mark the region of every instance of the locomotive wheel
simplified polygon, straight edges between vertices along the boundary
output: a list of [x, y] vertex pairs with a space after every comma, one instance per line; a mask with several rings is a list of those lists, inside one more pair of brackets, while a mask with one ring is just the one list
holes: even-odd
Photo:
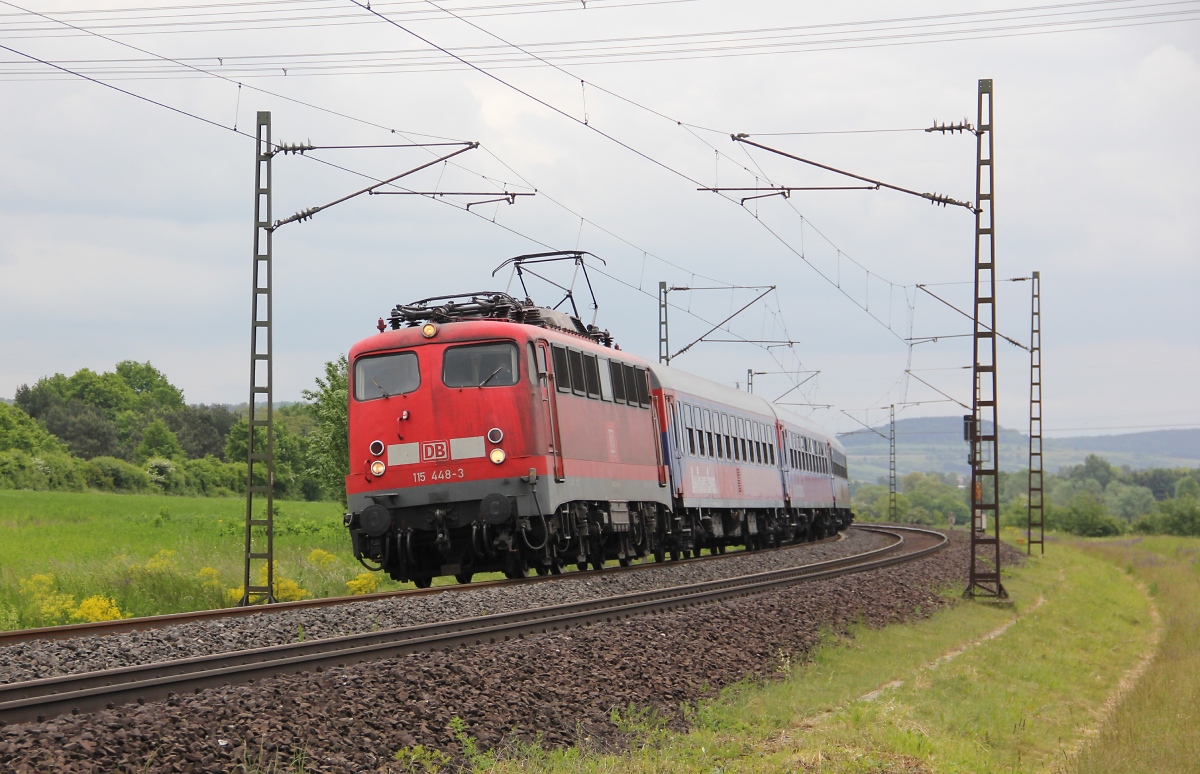
[[526, 578], [528, 570], [524, 565], [519, 567], [506, 569], [504, 573], [506, 578], [515, 580]]
[[551, 569], [547, 566], [539, 564], [535, 568], [536, 574], [539, 576], [544, 576], [550, 573]]
[[412, 579], [415, 586], [419, 589], [426, 589], [431, 587], [432, 583], [432, 576], [419, 576]]
[[457, 582], [461, 584], [467, 584], [471, 583], [473, 576], [473, 572], [465, 572], [454, 575]]
[[554, 558], [549, 566], [549, 570], [552, 575], [561, 575], [563, 571], [563, 564], [560, 559]]

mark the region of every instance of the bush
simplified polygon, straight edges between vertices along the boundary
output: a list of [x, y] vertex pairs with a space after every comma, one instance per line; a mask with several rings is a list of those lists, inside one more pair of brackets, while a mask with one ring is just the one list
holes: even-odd
[[1134, 530], [1142, 533], [1200, 537], [1200, 501], [1192, 497], [1185, 497], [1180, 499], [1163, 501], [1157, 504], [1156, 512], [1147, 515], [1137, 520], [1133, 526]]
[[96, 457], [87, 462], [84, 470], [87, 484], [90, 488], [106, 491], [132, 493], [149, 491], [152, 487], [150, 476], [142, 469], [121, 459], [110, 457]]
[[165, 493], [182, 494], [184, 489], [184, 478], [175, 462], [164, 458], [152, 458], [146, 464], [146, 471], [152, 483], [158, 487]]
[[208, 496], [225, 496], [233, 494], [244, 493], [246, 482], [246, 463], [225, 463], [215, 457], [209, 455], [199, 459], [185, 460], [182, 464], [184, 479], [183, 485], [190, 493]]
[[1085, 537], [1102, 537], [1122, 534], [1123, 529], [1120, 522], [1109, 513], [1100, 499], [1089, 493], [1082, 493], [1075, 498], [1060, 518], [1060, 526], [1068, 532]]
[[5, 403], [0, 403], [0, 450], [17, 450], [32, 454], [43, 452], [64, 452], [66, 447], [61, 441], [50, 434], [36, 421], [19, 408]]
[[87, 489], [86, 464], [66, 454], [58, 453], [41, 453], [35, 456], [19, 450], [10, 450], [0, 453], [0, 488], [37, 490], [82, 491]]
[[20, 450], [11, 450], [0, 453], [0, 488], [9, 489], [44, 490], [48, 488], [44, 475], [33, 462], [33, 456]]

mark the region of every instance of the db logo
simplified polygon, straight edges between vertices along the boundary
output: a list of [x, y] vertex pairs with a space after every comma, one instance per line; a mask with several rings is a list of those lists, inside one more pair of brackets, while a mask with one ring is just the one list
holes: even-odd
[[427, 462], [447, 460], [449, 456], [448, 442], [444, 441], [431, 441], [421, 443], [421, 458], [422, 462]]

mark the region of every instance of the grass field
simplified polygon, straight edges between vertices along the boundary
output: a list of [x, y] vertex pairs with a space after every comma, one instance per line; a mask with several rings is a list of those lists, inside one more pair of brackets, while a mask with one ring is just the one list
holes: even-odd
[[[147, 615], [226, 606], [232, 591], [241, 588], [244, 500], [238, 499], [0, 490], [0, 628], [11, 629], [125, 615]], [[284, 596], [327, 596], [400, 587], [378, 572], [360, 579], [365, 570], [354, 560], [338, 503], [276, 501], [276, 570]]]
[[[548, 752], [536, 747], [506, 752], [499, 762], [476, 757], [476, 769], [485, 771], [606, 772], [937, 772], [1113, 771], [1104, 745], [1114, 744], [1133, 757], [1128, 771], [1194, 771], [1196, 732], [1197, 632], [1181, 636], [1178, 668], [1190, 668], [1191, 709], [1176, 711], [1168, 688], [1149, 688], [1143, 706], [1116, 714], [1092, 747], [1083, 747], [1121, 681], [1151, 649], [1156, 635], [1151, 597], [1138, 585], [1141, 570], [1101, 555], [1106, 546], [1051, 543], [1046, 557], [1012, 571], [1005, 581], [1014, 601], [1011, 606], [966, 601], [918, 623], [856, 632], [851, 640], [828, 638], [807, 663], [785, 667], [782, 680], [764, 685], [740, 685], [691, 710], [695, 729], [684, 735], [664, 731], [644, 714], [627, 711], [621, 721], [640, 743], [624, 755], [593, 755], [574, 750]], [[1171, 752], [1152, 766], [1138, 765], [1136, 756], [1148, 754], [1141, 744], [1129, 746], [1146, 718], [1166, 725], [1145, 744], [1160, 744]], [[1165, 544], [1161, 550], [1146, 547], [1140, 555], [1146, 568], [1168, 569], [1150, 558], [1174, 550]], [[1185, 735], [1191, 742], [1164, 742], [1168, 735]], [[1154, 600], [1166, 601], [1166, 594], [1150, 585]], [[1135, 691], [1121, 709], [1134, 706]], [[1193, 558], [1200, 541], [1189, 541]]]
[[1146, 585], [1162, 615], [1163, 633], [1154, 660], [1120, 703], [1095, 740], [1084, 749], [1076, 768], [1083, 773], [1194, 772], [1200, 769], [1200, 603], [1200, 540], [1163, 537], [1089, 541], [1082, 544], [1087, 551], [1113, 560]]

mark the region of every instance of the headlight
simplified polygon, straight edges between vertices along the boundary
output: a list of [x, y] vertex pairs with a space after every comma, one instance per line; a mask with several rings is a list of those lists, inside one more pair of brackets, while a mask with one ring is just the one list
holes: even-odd
[[378, 477], [382, 476], [385, 472], [387, 467], [385, 463], [381, 460], [376, 460], [371, 463], [370, 468], [371, 473], [375, 476]]
[[424, 338], [432, 338], [437, 333], [437, 327], [432, 323], [427, 323], [422, 326], [421, 331]]
[[502, 448], [495, 448], [490, 452], [489, 457], [494, 464], [501, 464], [506, 458], [506, 454]]

